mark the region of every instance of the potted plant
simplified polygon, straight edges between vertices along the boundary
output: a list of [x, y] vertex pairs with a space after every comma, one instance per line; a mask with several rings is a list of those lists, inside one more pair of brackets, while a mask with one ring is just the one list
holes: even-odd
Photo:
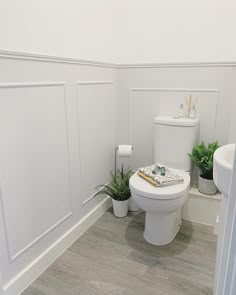
[[130, 189], [129, 186], [129, 179], [133, 173], [131, 170], [124, 172], [123, 168], [122, 166], [121, 172], [119, 169], [116, 175], [115, 176], [112, 172], [111, 174], [112, 178], [111, 182], [107, 185], [101, 185], [98, 187], [104, 187], [100, 191], [100, 193], [103, 193], [109, 195], [112, 199], [113, 211], [115, 216], [120, 217], [124, 217], [128, 214], [129, 199], [131, 195]]
[[199, 176], [198, 183], [198, 189], [201, 193], [211, 195], [215, 194], [217, 192], [217, 188], [213, 180], [213, 156], [215, 151], [219, 146], [217, 141], [212, 143], [211, 143], [206, 146], [203, 141], [201, 144], [200, 144], [194, 147], [192, 151], [192, 154], [188, 154], [192, 160], [199, 168], [201, 172]]

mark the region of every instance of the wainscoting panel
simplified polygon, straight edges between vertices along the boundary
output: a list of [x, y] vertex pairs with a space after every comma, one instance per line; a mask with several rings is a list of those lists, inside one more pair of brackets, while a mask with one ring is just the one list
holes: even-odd
[[77, 81], [77, 94], [79, 126], [80, 153], [81, 171], [83, 187], [83, 206], [95, 197], [96, 186], [107, 183], [110, 178], [110, 172], [113, 168], [114, 150], [115, 136], [114, 132], [115, 116], [115, 105], [112, 81]]
[[[221, 144], [227, 143], [230, 116], [231, 102], [234, 96], [232, 91], [235, 80], [235, 64], [194, 64], [114, 65], [96, 62], [0, 51], [0, 178], [0, 270], [2, 274], [3, 294], [17, 295], [31, 282], [93, 222], [94, 218], [87, 222], [87, 216], [96, 211], [96, 218], [106, 210], [104, 196], [95, 196], [97, 186], [110, 180], [110, 171], [114, 169], [114, 144], [127, 144], [131, 140], [134, 148], [132, 169], [152, 161], [152, 118], [159, 114], [176, 113], [185, 95], [191, 94], [200, 98], [198, 107], [201, 118], [201, 133], [203, 138], [214, 139], [214, 131]], [[217, 93], [216, 89], [220, 89], [219, 101], [217, 110]], [[216, 124], [212, 123], [216, 117]]]
[[194, 99], [198, 98], [197, 109], [198, 109], [197, 116], [200, 117], [200, 139], [209, 142], [213, 141], [215, 138], [215, 125], [217, 109], [218, 97], [219, 90], [215, 89], [188, 89], [166, 88], [130, 88], [130, 138], [131, 144], [135, 147], [132, 159], [132, 167], [135, 168], [153, 163], [153, 130], [154, 126], [153, 121], [154, 117], [158, 115], [176, 115], [181, 103], [185, 104], [185, 96], [192, 95]]
[[0, 177], [1, 199], [9, 258], [10, 262], [14, 261], [43, 237], [72, 214], [71, 204], [69, 162], [67, 132], [67, 119], [65, 99], [65, 87], [64, 82], [32, 82], [28, 83], [12, 83], [0, 84], [0, 132], [1, 136], [0, 147]]

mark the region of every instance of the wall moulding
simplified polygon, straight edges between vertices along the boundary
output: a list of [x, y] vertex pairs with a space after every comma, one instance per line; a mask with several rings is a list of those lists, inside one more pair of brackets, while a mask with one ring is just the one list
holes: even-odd
[[[158, 115], [175, 115], [181, 103], [184, 103], [185, 96], [192, 94], [195, 98], [198, 97], [197, 116], [201, 117], [200, 131], [200, 139], [209, 142], [215, 139], [216, 133], [216, 122], [218, 109], [219, 93], [220, 93], [219, 89], [201, 88], [150, 88], [152, 87], [142, 88], [133, 87], [129, 89], [129, 116], [128, 129], [129, 143], [134, 146], [136, 146], [135, 152], [131, 162], [133, 167], [136, 168], [152, 163], [153, 159], [153, 151], [152, 147], [153, 133], [153, 118]], [[211, 115], [208, 119], [208, 113], [205, 109], [205, 106], [203, 102], [208, 97], [208, 108], [212, 109]], [[201, 127], [202, 126], [208, 126], [205, 128]]]
[[0, 58], [13, 59], [33, 61], [50, 62], [54, 63], [71, 64], [76, 64], [80, 65], [93, 66], [113, 68], [121, 69], [138, 68], [159, 68], [174, 67], [172, 68], [179, 67], [236, 67], [236, 61], [214, 61], [200, 62], [202, 61], [196, 62], [167, 62], [163, 63], [159, 62], [149, 63], [113, 63], [100, 61], [81, 59], [55, 56], [39, 54], [10, 51], [4, 50], [0, 50]]
[[[220, 91], [219, 89], [215, 89], [205, 88], [207, 89], [201, 88], [140, 88], [136, 87], [138, 88], [133, 87], [135, 88], [130, 88], [129, 93], [129, 136], [130, 142], [131, 144], [132, 134], [132, 100], [134, 99], [133, 94], [136, 92], [171, 92], [175, 93], [182, 92], [187, 94], [196, 93], [215, 93], [216, 95], [216, 113], [218, 108], [218, 103], [219, 99]], [[215, 129], [214, 131], [214, 138], [215, 136]], [[215, 115], [215, 119], [216, 121], [216, 117]], [[215, 124], [216, 126], [216, 122], [215, 120]]]
[[[78, 126], [80, 126], [79, 122], [80, 116], [79, 104], [80, 98], [79, 92], [78, 88], [81, 87], [86, 86], [103, 85], [107, 85], [112, 86], [112, 85], [114, 81], [110, 80], [103, 80], [97, 81], [99, 80], [93, 80], [85, 81], [79, 80], [81, 81], [76, 81], [76, 90], [77, 106], [77, 110]], [[100, 190], [94, 192], [93, 194], [89, 196], [83, 201], [82, 206], [84, 206], [86, 205], [96, 197], [101, 189], [98, 189]], [[82, 157], [80, 153], [80, 164], [82, 161]], [[80, 141], [80, 132], [79, 134], [79, 143]]]
[[110, 68], [114, 68], [116, 67], [114, 64], [105, 62], [96, 61], [83, 59], [79, 59], [66, 57], [53, 56], [47, 55], [28, 53], [24, 53], [11, 51], [6, 51], [0, 50], [0, 58], [15, 59], [22, 60], [48, 62], [55, 63], [70, 64], [74, 64], [92, 66], [106, 67]]
[[48, 82], [16, 82], [4, 83], [0, 83], [0, 88], [16, 88], [33, 87], [42, 87], [59, 86], [65, 86], [65, 82], [63, 81], [59, 81], [55, 82], [52, 81]]
[[[73, 213], [72, 211], [71, 188], [70, 165], [69, 145], [68, 138], [68, 122], [66, 106], [66, 98], [65, 85], [66, 85], [65, 81], [39, 81], [33, 82], [20, 82], [4, 83], [0, 83], [0, 90], [9, 89], [35, 88], [42, 87], [61, 87], [62, 95], [62, 102], [64, 110], [65, 127], [66, 133], [66, 147], [67, 152], [66, 156], [68, 164], [68, 177], [69, 183], [68, 192], [69, 190], [68, 198], [68, 202], [69, 206], [68, 210], [59, 216], [55, 223], [50, 225], [47, 229], [42, 232], [36, 237], [20, 249], [18, 249], [16, 253], [11, 253], [10, 248], [10, 241], [8, 229], [7, 224], [7, 220], [5, 210], [6, 212], [3, 195], [0, 195], [0, 201], [2, 205], [2, 209], [4, 228], [5, 232], [8, 255], [9, 262], [12, 263], [28, 250], [34, 246], [38, 242], [66, 220], [71, 217]], [[3, 183], [0, 184], [3, 185]]]

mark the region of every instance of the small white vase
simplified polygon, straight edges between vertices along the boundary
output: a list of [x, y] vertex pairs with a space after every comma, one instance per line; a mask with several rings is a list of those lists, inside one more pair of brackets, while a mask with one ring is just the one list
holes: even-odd
[[112, 199], [113, 211], [115, 216], [118, 217], [125, 217], [127, 214], [128, 213], [129, 199], [128, 199], [124, 201], [119, 201]]
[[202, 178], [204, 177], [199, 176], [198, 184], [198, 188], [199, 192], [202, 192], [200, 193], [208, 195], [212, 195], [216, 194], [217, 190], [217, 188], [213, 180]]
[[128, 210], [132, 212], [139, 211], [140, 209], [141, 208], [137, 205], [132, 196], [131, 196], [129, 200], [130, 200]]

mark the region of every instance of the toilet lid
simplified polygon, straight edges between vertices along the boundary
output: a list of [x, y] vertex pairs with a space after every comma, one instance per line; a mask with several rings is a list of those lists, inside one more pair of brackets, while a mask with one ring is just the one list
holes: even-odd
[[180, 176], [184, 179], [184, 181], [178, 184], [167, 186], [160, 187], [156, 187], [152, 185], [144, 179], [137, 174], [137, 172], [133, 175], [131, 177], [129, 183], [131, 191], [141, 196], [154, 199], [165, 200], [175, 199], [185, 195], [188, 191], [190, 186], [190, 178], [189, 173], [186, 172], [182, 170], [170, 168], [171, 170]]

